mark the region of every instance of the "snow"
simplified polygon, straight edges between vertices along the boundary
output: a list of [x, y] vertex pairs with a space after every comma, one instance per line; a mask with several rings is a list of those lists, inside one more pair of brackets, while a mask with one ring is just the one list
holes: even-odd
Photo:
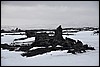
[[31, 37], [24, 40], [20, 40], [16, 41], [13, 42], [23, 42], [34, 41], [35, 39], [35, 37]]
[[34, 50], [40, 48], [46, 48], [44, 47], [34, 47], [29, 50]]
[[8, 43], [6, 44], [10, 44], [13, 43], [14, 39], [28, 37], [25, 35], [3, 35], [5, 36], [1, 37], [1, 44]]
[[[5, 36], [1, 37], [1, 44], [7, 43], [9, 45], [12, 43], [16, 43], [20, 45], [21, 43], [22, 45], [22, 42], [30, 42], [35, 40], [35, 37], [31, 37], [24, 40], [20, 40], [14, 41], [14, 39], [23, 38], [28, 37], [25, 35], [4, 35], [7, 34], [21, 34], [19, 33], [24, 34], [26, 32], [18, 32], [16, 33], [2, 33], [0, 34]], [[26, 43], [26, 44], [27, 44], [28, 43]]]
[[32, 37], [22, 40], [13, 41], [14, 44], [9, 44], [12, 45], [23, 45], [21, 44], [27, 45], [31, 44], [35, 41], [35, 37]]
[[[77, 33], [75, 34], [77, 35], [68, 35], [70, 36], [66, 35], [63, 35], [64, 38], [67, 37], [77, 40], [78, 39], [82, 41], [84, 43], [82, 44], [87, 44], [94, 47], [96, 50], [86, 50], [86, 53], [77, 53], [77, 55], [71, 54], [72, 53], [67, 53], [67, 50], [61, 51], [60, 50], [56, 51], [52, 51], [44, 54], [31, 57], [23, 57], [19, 54], [21, 54], [24, 52], [19, 52], [4, 50], [1, 49], [1, 66], [99, 66], [99, 35], [93, 35], [93, 31], [81, 31]], [[4, 38], [1, 38], [1, 42], [3, 41], [2, 39]], [[13, 34], [11, 37], [13, 38]], [[10, 36], [8, 39], [9, 41]]]

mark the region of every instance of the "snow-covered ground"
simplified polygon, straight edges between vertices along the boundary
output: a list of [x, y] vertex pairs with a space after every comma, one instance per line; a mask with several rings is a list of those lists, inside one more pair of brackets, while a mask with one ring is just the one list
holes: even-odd
[[[67, 50], [62, 51], [58, 50], [60, 51], [51, 51], [51, 52], [40, 55], [35, 56], [31, 57], [22, 57], [20, 54], [24, 52], [19, 52], [4, 50], [1, 49], [1, 65], [4, 66], [99, 66], [99, 35], [95, 35], [91, 34], [94, 32], [92, 31], [83, 31], [76, 33], [76, 35], [71, 35], [67, 36], [68, 35], [63, 35], [64, 39], [66, 36], [71, 38], [77, 40], [79, 39], [80, 40], [85, 44], [87, 44], [94, 47], [97, 50], [87, 50], [87, 52], [85, 53], [79, 53], [76, 55], [70, 54], [72, 53], [67, 53]], [[14, 37], [10, 35], [9, 36], [11, 37], [6, 37], [5, 39], [1, 38], [1, 43], [5, 41], [7, 42], [8, 40], [10, 43], [9, 38], [12, 38], [12, 41]]]
[[14, 39], [23, 38], [28, 36], [24, 35], [5, 35], [6, 34], [18, 34], [23, 33], [25, 32], [22, 32], [18, 33], [2, 33], [0, 34], [5, 36], [2, 36], [1, 39], [1, 44], [8, 43], [6, 44], [10, 44], [13, 43]]

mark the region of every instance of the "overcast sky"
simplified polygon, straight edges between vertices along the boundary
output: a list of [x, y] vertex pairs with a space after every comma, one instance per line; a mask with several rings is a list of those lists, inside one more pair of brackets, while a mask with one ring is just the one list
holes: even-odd
[[56, 26], [61, 24], [64, 27], [76, 27], [93, 26], [99, 26], [99, 1], [2, 1], [1, 4], [1, 25], [7, 25], [18, 26], [16, 25], [23, 26], [35, 26], [36, 28], [37, 24], [39, 26], [49, 27], [48, 26], [52, 25]]

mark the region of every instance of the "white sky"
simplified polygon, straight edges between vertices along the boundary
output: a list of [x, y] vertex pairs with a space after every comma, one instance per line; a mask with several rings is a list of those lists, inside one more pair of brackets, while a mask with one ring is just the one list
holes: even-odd
[[33, 27], [39, 26], [47, 27], [50, 26], [48, 27], [52, 26], [50, 27], [54, 26], [52, 25], [57, 26], [61, 24], [64, 27], [78, 27], [91, 26], [96, 27], [94, 26], [99, 26], [99, 1], [2, 1], [1, 4], [1, 25], [5, 25], [20, 26], [35, 26]]

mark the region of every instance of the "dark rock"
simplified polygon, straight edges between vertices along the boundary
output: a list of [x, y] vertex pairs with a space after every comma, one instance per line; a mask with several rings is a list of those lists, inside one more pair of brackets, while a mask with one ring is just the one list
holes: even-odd
[[95, 48], [93, 47], [89, 47], [86, 43], [84, 46], [85, 51], [86, 50], [95, 50]]
[[30, 30], [26, 30], [25, 33], [27, 37], [34, 37], [36, 34], [34, 31]]
[[27, 39], [27, 37], [23, 38], [14, 39], [14, 41], [21, 40]]
[[75, 43], [74, 48], [75, 52], [81, 53], [86, 52], [85, 50], [87, 49], [87, 45], [84, 46], [82, 42], [78, 40], [77, 39], [76, 45]]
[[46, 48], [37, 48], [39, 49], [32, 50], [25, 53], [20, 54], [23, 56], [29, 57], [34, 56], [48, 52], [52, 51], [51, 50]]
[[16, 49], [14, 48], [9, 48], [9, 51], [14, 51]]
[[88, 49], [88, 45], [87, 44], [82, 46], [85, 48], [83, 49], [87, 50]]
[[9, 49], [10, 46], [9, 45], [5, 43], [6, 44], [1, 44], [1, 48], [4, 49]]
[[63, 40], [64, 40], [62, 36], [62, 30], [61, 25], [56, 29], [55, 34], [55, 39], [60, 40], [58, 41]]
[[88, 50], [95, 50], [95, 48], [93, 47], [88, 47]]
[[27, 51], [33, 47], [29, 46], [22, 46], [19, 48], [20, 49], [16, 51]]
[[74, 50], [75, 49], [69, 49], [67, 53], [69, 53], [76, 54]]

